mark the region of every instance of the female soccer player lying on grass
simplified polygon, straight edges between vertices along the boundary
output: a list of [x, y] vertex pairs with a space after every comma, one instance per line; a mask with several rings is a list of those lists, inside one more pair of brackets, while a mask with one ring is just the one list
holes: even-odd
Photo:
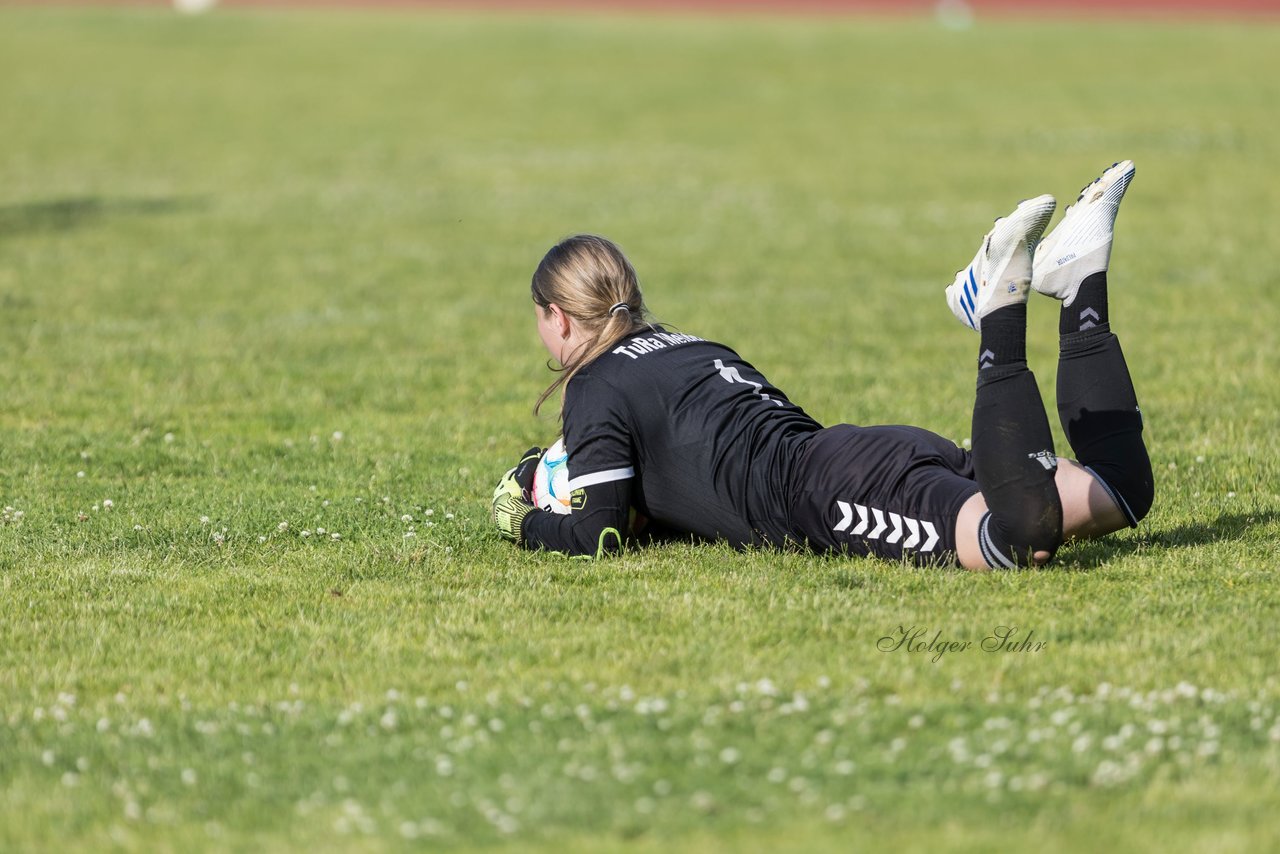
[[[1051, 235], [1040, 241], [1057, 203], [1050, 195], [1024, 201], [987, 234], [975, 258], [946, 291], [948, 304], [961, 322], [981, 333], [971, 453], [924, 429], [905, 426], [820, 426], [734, 351], [718, 344], [650, 325], [634, 270], [617, 246], [601, 237], [571, 236], [548, 251], [531, 279], [537, 326], [546, 348], [565, 370], [538, 403], [565, 385], [562, 414], [574, 511], [564, 516], [536, 509], [528, 501], [537, 448], [506, 475], [493, 495], [493, 518], [501, 533], [525, 546], [595, 557], [621, 548], [631, 508], [667, 531], [744, 546], [799, 543], [809, 547], [925, 563], [955, 561], [970, 569], [1041, 565], [1050, 560], [1065, 538], [1101, 536], [1142, 520], [1153, 500], [1152, 472], [1142, 437], [1142, 420], [1120, 345], [1108, 327], [1107, 276], [1114, 222], [1135, 166], [1125, 160], [1088, 185]], [[1048, 420], [1025, 354], [1026, 304], [1030, 288], [1062, 301], [1057, 389], [1059, 416], [1078, 463], [1056, 459]]]

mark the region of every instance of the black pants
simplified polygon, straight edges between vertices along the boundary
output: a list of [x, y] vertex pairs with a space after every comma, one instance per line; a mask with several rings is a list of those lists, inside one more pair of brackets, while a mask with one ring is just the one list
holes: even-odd
[[837, 425], [820, 431], [808, 441], [796, 468], [791, 505], [793, 537], [816, 550], [908, 560], [920, 564], [956, 562], [956, 518], [962, 505], [978, 491], [970, 453], [941, 436], [917, 427]]

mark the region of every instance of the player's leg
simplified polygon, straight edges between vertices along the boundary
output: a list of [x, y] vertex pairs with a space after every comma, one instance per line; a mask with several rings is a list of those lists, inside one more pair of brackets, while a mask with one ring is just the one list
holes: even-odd
[[1062, 301], [1060, 320], [1060, 355], [1057, 380], [1058, 409], [1063, 429], [1080, 465], [1062, 468], [1059, 473], [1066, 536], [1084, 537], [1097, 536], [1140, 522], [1153, 502], [1153, 475], [1142, 435], [1143, 423], [1133, 386], [1118, 339], [1109, 329], [1107, 274], [1118, 207], [1136, 170], [1130, 160], [1113, 165], [1083, 190], [1076, 202], [1036, 250], [1032, 285], [1036, 290]]
[[978, 379], [972, 431], [974, 473], [981, 493], [967, 500], [957, 519], [957, 552], [963, 565], [970, 568], [1004, 567], [1047, 562], [1063, 540], [1063, 511], [1055, 479], [1056, 465], [1052, 436], [1036, 382], [1026, 363], [1026, 301], [1031, 281], [1033, 250], [1056, 205], [1052, 197], [1044, 196], [1021, 203], [1010, 216], [998, 220], [973, 261], [947, 290], [948, 303], [960, 321], [980, 332]]
[[[1077, 462], [1063, 458], [1059, 458], [1054, 480], [1059, 495], [1062, 512], [1062, 539], [1087, 539], [1102, 536], [1127, 526], [1126, 518], [1101, 482]], [[963, 566], [973, 569], [989, 568], [980, 545], [980, 526], [989, 510], [983, 495], [979, 493], [971, 497], [960, 510], [956, 522], [956, 549], [958, 558]]]
[[977, 491], [970, 455], [943, 437], [920, 428], [901, 425], [862, 427], [847, 424], [830, 427], [809, 436], [798, 459], [789, 507], [794, 538], [815, 550], [911, 561], [920, 565], [952, 563], [956, 551], [955, 520], [962, 505]]

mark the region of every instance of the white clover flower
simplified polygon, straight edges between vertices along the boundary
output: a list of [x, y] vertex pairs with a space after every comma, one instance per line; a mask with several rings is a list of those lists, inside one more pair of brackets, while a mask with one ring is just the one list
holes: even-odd
[[305, 538], [311, 536], [311, 532], [305, 529], [300, 532], [301, 536]]
[[316, 534], [322, 536], [326, 533], [326, 530], [322, 527], [317, 527], [316, 530]]
[[447, 520], [451, 520], [455, 518], [455, 514], [448, 512], [450, 513], [446, 513], [444, 518]]
[[341, 431], [334, 431], [331, 437], [333, 441], [338, 442], [342, 441], [344, 438], [344, 433]]
[[102, 504], [103, 508], [108, 510], [113, 508], [114, 504], [113, 500], [109, 499], [103, 499]]
[[431, 508], [427, 508], [427, 509], [423, 511], [425, 516], [429, 517], [433, 515], [435, 511]]
[[205, 525], [210, 524], [210, 519], [207, 515], [203, 515], [199, 517], [200, 524]]
[[77, 470], [76, 477], [79, 478], [83, 478], [86, 476], [86, 472], [82, 470], [78, 471]]
[[133, 527], [134, 532], [135, 531], [141, 531], [143, 530], [143, 526], [139, 524], [135, 524]]
[[287, 531], [289, 527], [289, 523], [286, 521], [281, 521], [277, 526], [277, 530], [281, 532]]
[[332, 540], [337, 541], [342, 539], [341, 534], [337, 532], [331, 532], [330, 536]]
[[401, 516], [401, 521], [406, 523], [414, 521], [412, 515], [406, 513]]
[[191, 786], [195, 785], [197, 781], [197, 773], [192, 768], [186, 768], [181, 773], [182, 782], [186, 785]]

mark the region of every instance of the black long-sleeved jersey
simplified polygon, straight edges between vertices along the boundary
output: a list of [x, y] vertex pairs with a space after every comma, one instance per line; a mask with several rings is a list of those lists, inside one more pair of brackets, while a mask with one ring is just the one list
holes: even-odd
[[535, 509], [524, 520], [521, 537], [525, 546], [588, 555], [613, 550], [628, 526], [628, 512], [632, 508], [665, 531], [732, 543], [736, 547], [782, 542], [792, 535], [790, 504], [793, 466], [806, 439], [822, 427], [727, 346], [657, 327], [629, 337], [579, 371], [567, 384], [562, 418], [574, 512], [562, 516]]

